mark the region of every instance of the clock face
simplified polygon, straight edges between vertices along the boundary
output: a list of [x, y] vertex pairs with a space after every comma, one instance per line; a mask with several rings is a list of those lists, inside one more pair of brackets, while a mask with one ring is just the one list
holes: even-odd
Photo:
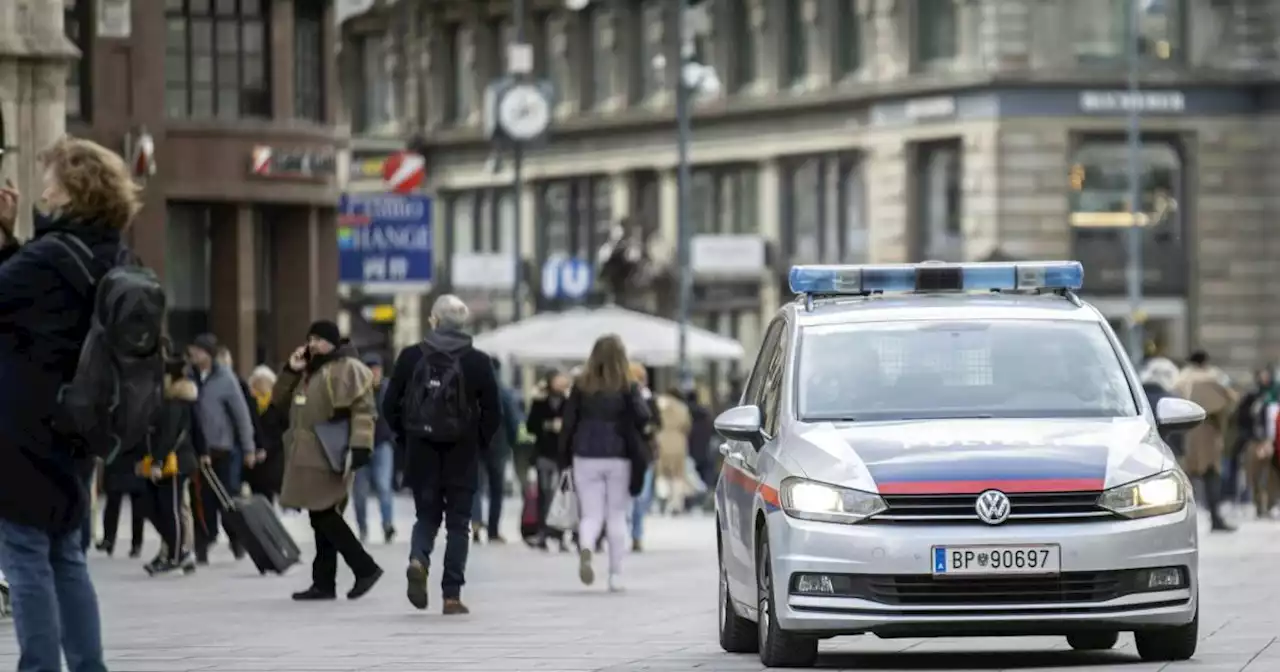
[[514, 140], [525, 141], [535, 138], [544, 132], [549, 125], [551, 116], [550, 103], [541, 89], [536, 86], [526, 84], [513, 86], [503, 94], [498, 105], [498, 121], [503, 131]]

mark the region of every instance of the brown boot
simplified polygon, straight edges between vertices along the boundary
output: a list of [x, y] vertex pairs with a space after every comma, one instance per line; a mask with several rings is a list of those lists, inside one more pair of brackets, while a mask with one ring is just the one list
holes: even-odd
[[453, 599], [445, 599], [443, 606], [443, 615], [465, 615], [470, 613], [469, 608], [459, 599], [455, 598]]

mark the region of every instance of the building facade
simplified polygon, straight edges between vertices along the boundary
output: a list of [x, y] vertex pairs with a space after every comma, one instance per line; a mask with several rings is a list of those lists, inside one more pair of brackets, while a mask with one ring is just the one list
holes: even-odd
[[84, 54], [75, 73], [79, 94], [68, 97], [67, 128], [71, 133], [88, 137], [129, 156], [143, 137], [153, 138], [155, 171], [145, 179], [145, 206], [132, 229], [132, 244], [145, 262], [159, 271], [170, 296], [170, 334], [179, 344], [209, 330], [230, 347], [242, 373], [260, 362], [281, 362], [304, 338], [307, 323], [321, 317], [332, 319], [337, 310], [336, 206], [345, 130], [339, 123], [336, 59], [336, 22], [330, 0], [67, 0], [66, 29]]
[[[67, 111], [74, 108], [77, 97], [76, 78], [68, 79], [68, 73], [75, 73], [79, 54], [72, 41], [63, 35], [64, 0], [11, 0], [0, 3], [0, 184], [11, 180], [29, 200], [38, 196], [41, 190], [36, 158], [39, 151], [64, 134]], [[31, 214], [29, 208], [21, 208], [17, 232], [24, 237], [31, 233]]]
[[[763, 323], [786, 296], [785, 272], [791, 264], [1076, 257], [1088, 268], [1084, 294], [1120, 326], [1130, 317], [1124, 294], [1125, 224], [1133, 221], [1127, 193], [1126, 112], [1136, 105], [1142, 114], [1141, 174], [1146, 328], [1153, 347], [1177, 357], [1202, 346], [1235, 372], [1280, 357], [1280, 277], [1268, 268], [1280, 255], [1280, 154], [1275, 148], [1280, 116], [1280, 6], [1265, 0], [1142, 0], [1138, 26], [1142, 94], [1127, 94], [1127, 0], [704, 0], [694, 13], [698, 59], [716, 69], [723, 86], [699, 96], [693, 127], [691, 205], [696, 322], [756, 348]], [[674, 1], [594, 0], [585, 11], [571, 12], [561, 2], [530, 1], [525, 23], [538, 74], [556, 86], [556, 121], [549, 140], [528, 152], [525, 190], [513, 193], [509, 166], [495, 167], [483, 131], [483, 85], [500, 74], [513, 20], [498, 11], [509, 2], [393, 3], [347, 42], [363, 66], [348, 88], [358, 146], [416, 134], [425, 136], [438, 210], [441, 277], [449, 284], [459, 255], [513, 255], [513, 208], [524, 213], [523, 255], [534, 270], [552, 253], [591, 256], [595, 246], [622, 217], [638, 218], [657, 230], [655, 251], [670, 260], [677, 229], [673, 87], [678, 48]], [[705, 373], [722, 382], [734, 371], [712, 369]], [[510, 302], [511, 292], [498, 290], [493, 303]], [[536, 283], [524, 299], [534, 308]]]

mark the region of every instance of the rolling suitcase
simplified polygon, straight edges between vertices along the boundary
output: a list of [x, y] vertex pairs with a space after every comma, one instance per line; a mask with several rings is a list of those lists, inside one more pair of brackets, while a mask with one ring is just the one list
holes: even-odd
[[260, 495], [232, 498], [210, 467], [202, 467], [202, 473], [209, 486], [214, 492], [224, 513], [226, 525], [254, 562], [260, 573], [265, 574], [269, 572], [282, 573], [300, 560], [300, 549], [280, 520], [270, 502]]

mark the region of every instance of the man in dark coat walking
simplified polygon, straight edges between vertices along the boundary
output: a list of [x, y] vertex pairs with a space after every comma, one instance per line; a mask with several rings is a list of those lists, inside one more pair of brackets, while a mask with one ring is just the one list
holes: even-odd
[[[447, 542], [443, 563], [442, 589], [445, 615], [470, 613], [460, 600], [470, 539], [469, 526], [478, 477], [479, 451], [488, 450], [501, 422], [501, 409], [499, 391], [489, 356], [472, 348], [471, 337], [462, 332], [469, 314], [466, 305], [456, 296], [444, 295], [435, 300], [430, 317], [432, 330], [420, 344], [405, 349], [399, 354], [380, 409], [397, 440], [406, 444], [406, 483], [413, 489], [417, 521], [412, 532], [407, 597], [417, 609], [426, 609], [429, 559], [443, 517], [447, 532]], [[413, 431], [408, 422], [412, 410], [405, 405], [418, 396], [409, 389], [420, 364], [430, 353], [449, 353], [456, 357], [465, 395], [459, 402], [467, 405], [473, 426], [465, 428], [466, 439], [451, 443], [432, 442]]]
[[[90, 141], [64, 138], [42, 153], [44, 184], [34, 236], [0, 266], [0, 437], [0, 567], [10, 584], [20, 656], [16, 667], [21, 670], [63, 670], [63, 655], [71, 672], [104, 672], [99, 609], [80, 541], [89, 499], [76, 460], [84, 458], [84, 442], [59, 430], [59, 391], [74, 375], [93, 312], [93, 294], [79, 286], [84, 269], [97, 281], [114, 265], [122, 246], [122, 234], [140, 207], [139, 193], [122, 158]], [[16, 189], [0, 190], [0, 228], [11, 228], [19, 206]], [[76, 258], [70, 245], [84, 245], [92, 254]]]

